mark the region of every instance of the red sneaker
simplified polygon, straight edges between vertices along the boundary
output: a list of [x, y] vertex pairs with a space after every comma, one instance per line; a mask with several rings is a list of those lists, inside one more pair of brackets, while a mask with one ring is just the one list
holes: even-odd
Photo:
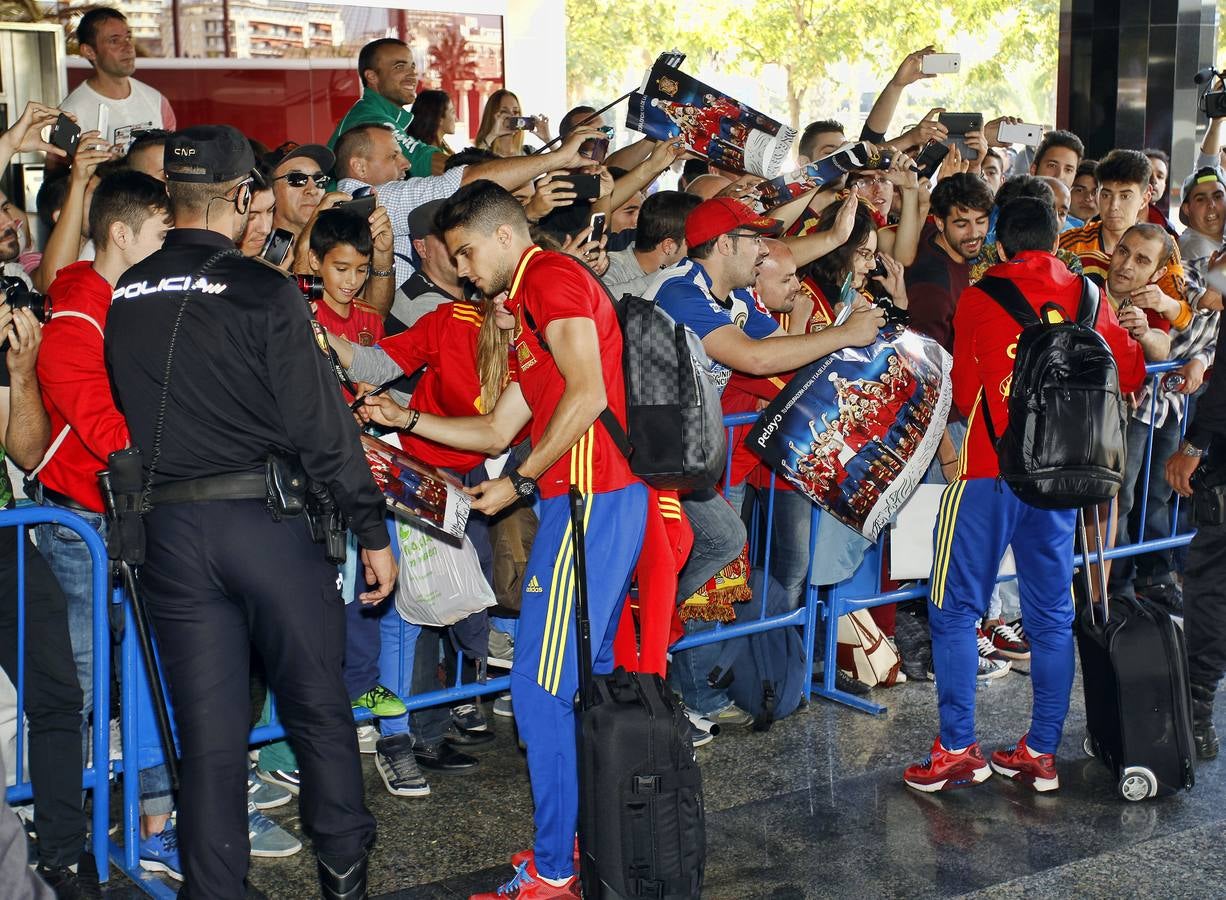
[[[512, 867], [517, 868], [521, 865], [529, 861], [534, 859], [534, 852], [532, 848], [528, 848], [517, 852], [511, 856], [510, 863]], [[580, 852], [578, 839], [576, 838], [574, 849], [574, 868], [577, 873], [580, 867]]]
[[530, 859], [517, 867], [514, 877], [495, 891], [471, 895], [469, 900], [556, 900], [580, 900], [581, 896], [579, 876], [573, 875], [564, 885], [554, 886], [542, 880], [536, 870], [534, 861]]
[[991, 776], [991, 769], [982, 756], [977, 742], [957, 754], [943, 748], [938, 737], [935, 741], [929, 757], [922, 763], [909, 766], [904, 773], [904, 780], [907, 785], [922, 792], [934, 792], [953, 789], [979, 783]]
[[1026, 736], [1023, 736], [1013, 748], [995, 751], [991, 755], [990, 766], [997, 773], [1018, 782], [1031, 785], [1038, 793], [1057, 789], [1059, 784], [1054, 755], [1049, 753], [1035, 757], [1026, 746]]

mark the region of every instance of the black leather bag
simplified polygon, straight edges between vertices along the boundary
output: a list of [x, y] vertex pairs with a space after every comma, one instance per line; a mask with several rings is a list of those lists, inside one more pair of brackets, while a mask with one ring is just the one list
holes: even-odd
[[995, 429], [986, 395], [982, 404], [986, 427], [997, 451], [1001, 475], [1020, 500], [1041, 509], [1069, 509], [1105, 502], [1115, 496], [1122, 483], [1127, 454], [1127, 408], [1120, 392], [1118, 366], [1104, 338], [1094, 330], [1100, 296], [1096, 286], [1085, 278], [1076, 320], [1068, 321], [1056, 304], [1045, 304], [1039, 317], [1017, 287], [1006, 279], [989, 275], [975, 285], [999, 304], [1023, 329], [1018, 339], [1008, 402], [1009, 422], [1002, 434]]

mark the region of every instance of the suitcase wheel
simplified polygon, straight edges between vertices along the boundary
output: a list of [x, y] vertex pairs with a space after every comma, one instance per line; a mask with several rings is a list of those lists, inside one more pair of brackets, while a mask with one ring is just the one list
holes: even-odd
[[1140, 801], [1152, 796], [1156, 795], [1158, 787], [1157, 779], [1149, 768], [1139, 767], [1126, 767], [1122, 773], [1119, 785], [1119, 791], [1122, 798], [1132, 802]]
[[1092, 740], [1088, 735], [1083, 741], [1083, 750], [1087, 756], [1092, 758], [1097, 756]]

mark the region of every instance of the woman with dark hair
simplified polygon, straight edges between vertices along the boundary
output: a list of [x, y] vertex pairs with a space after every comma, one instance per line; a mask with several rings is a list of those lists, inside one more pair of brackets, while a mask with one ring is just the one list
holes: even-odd
[[[809, 265], [810, 283], [833, 310], [839, 302], [858, 295], [871, 301], [878, 297], [888, 297], [898, 307], [905, 308], [908, 302], [902, 266], [891, 257], [878, 251], [878, 236], [876, 222], [868, 206], [861, 200], [857, 205], [851, 232], [847, 240]], [[817, 232], [833, 230], [841, 203], [836, 203], [825, 208], [819, 217]]]
[[454, 104], [448, 94], [441, 90], [423, 90], [418, 93], [412, 107], [412, 120], [406, 130], [410, 136], [433, 147], [437, 147], [446, 156], [451, 156], [453, 152], [446, 142], [446, 137], [456, 131], [456, 116]]
[[[500, 89], [490, 96], [484, 108], [475, 143], [478, 149], [488, 150], [500, 157], [518, 156], [525, 154], [524, 141], [526, 130], [509, 128], [508, 119], [523, 116], [520, 103], [516, 95], [508, 90]], [[535, 115], [536, 126], [532, 133], [545, 144], [549, 141], [549, 124], [547, 116]]]

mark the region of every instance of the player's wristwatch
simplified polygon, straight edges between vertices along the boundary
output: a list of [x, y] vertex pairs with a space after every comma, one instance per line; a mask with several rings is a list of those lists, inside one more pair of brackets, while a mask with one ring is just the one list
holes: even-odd
[[538, 488], [536, 480], [521, 474], [515, 469], [509, 469], [506, 473], [518, 495], [522, 497], [531, 497], [536, 493]]
[[1180, 443], [1178, 452], [1185, 456], [1197, 458], [1202, 457], [1205, 451], [1201, 448], [1197, 448], [1186, 440], [1184, 440]]

